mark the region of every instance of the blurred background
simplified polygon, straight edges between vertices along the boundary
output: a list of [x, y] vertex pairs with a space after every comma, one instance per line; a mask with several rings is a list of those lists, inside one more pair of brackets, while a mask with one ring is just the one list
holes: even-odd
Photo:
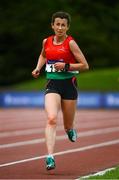
[[[42, 46], [42, 40], [53, 33], [50, 26], [52, 14], [57, 11], [65, 11], [71, 14], [72, 20], [70, 29], [68, 33], [72, 35], [75, 39], [85, 56], [90, 66], [90, 71], [78, 75], [79, 92], [83, 93], [85, 92], [89, 94], [91, 93], [90, 102], [97, 101], [93, 99], [92, 95], [98, 95], [102, 104], [109, 102], [114, 103], [114, 107], [119, 107], [119, 36], [119, 1], [115, 0], [96, 0], [98, 1], [90, 0], [60, 0], [54, 1], [45, 0], [41, 1], [37, 0], [22, 0], [18, 1], [14, 0], [1, 0], [0, 3], [0, 93], [1, 107], [5, 102], [9, 103], [6, 105], [9, 106], [11, 102], [15, 101], [19, 104], [16, 99], [9, 99], [13, 97], [13, 92], [31, 93], [29, 95], [33, 97], [33, 91], [42, 92], [46, 82], [44, 68], [42, 71], [41, 75], [38, 79], [34, 79], [31, 75], [32, 70], [35, 68]], [[30, 100], [26, 98], [23, 102], [27, 104], [27, 102], [37, 101], [33, 99]], [[105, 97], [109, 96], [109, 98], [105, 103]], [[84, 100], [81, 101], [85, 104]]]

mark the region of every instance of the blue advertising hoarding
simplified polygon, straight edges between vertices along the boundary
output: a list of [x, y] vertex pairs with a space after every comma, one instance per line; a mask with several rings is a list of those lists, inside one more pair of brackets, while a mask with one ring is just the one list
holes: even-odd
[[107, 93], [106, 95], [105, 93], [104, 100], [104, 106], [110, 108], [119, 108], [119, 93]]
[[81, 92], [83, 93], [79, 93], [78, 98], [78, 99], [77, 103], [78, 107], [83, 108], [98, 108], [102, 107], [102, 95], [99, 93], [91, 92], [89, 93], [85, 92]]
[[[11, 107], [44, 107], [44, 93], [42, 92], [4, 92], [0, 93], [0, 107], [8, 108]], [[119, 106], [119, 93], [106, 93], [88, 92], [79, 92], [77, 104], [78, 109], [79, 108], [117, 108], [118, 110]]]
[[4, 92], [6, 93], [2, 93], [0, 96], [0, 101], [1, 99], [0, 106], [3, 107], [43, 107], [44, 103], [44, 95], [41, 91], [40, 93], [38, 92]]

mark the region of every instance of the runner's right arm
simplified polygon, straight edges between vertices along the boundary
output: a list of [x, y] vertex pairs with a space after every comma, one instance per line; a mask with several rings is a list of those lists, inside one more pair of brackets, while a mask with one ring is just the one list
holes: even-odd
[[46, 39], [43, 40], [43, 45], [40, 56], [39, 55], [37, 66], [36, 67], [32, 72], [33, 77], [36, 78], [39, 76], [40, 72], [41, 69], [46, 62], [45, 52], [44, 49], [44, 45], [46, 41]]

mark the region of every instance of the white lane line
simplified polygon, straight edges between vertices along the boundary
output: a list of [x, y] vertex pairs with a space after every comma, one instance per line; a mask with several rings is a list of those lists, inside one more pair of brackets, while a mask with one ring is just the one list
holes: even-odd
[[90, 174], [85, 176], [79, 177], [80, 178], [74, 180], [77, 180], [89, 178], [95, 176], [99, 176], [97, 175], [101, 176], [105, 174], [110, 171], [117, 169], [115, 168], [109, 168], [104, 170], [103, 170], [93, 174]]
[[[110, 133], [117, 132], [119, 131], [119, 127], [114, 127], [110, 128], [107, 128], [92, 130], [81, 132], [78, 133], [78, 137], [84, 137], [98, 135], [102, 134], [106, 134]], [[44, 138], [41, 138], [32, 140], [17, 142], [8, 144], [4, 144], [0, 145], [0, 149], [9, 148], [17, 147], [22, 146], [30, 145], [35, 144], [39, 144], [45, 142], [45, 139]], [[58, 140], [62, 140], [67, 139], [67, 135], [59, 135], [61, 136], [57, 136], [56, 139]]]
[[[43, 132], [44, 132], [45, 124], [44, 127], [40, 128], [25, 129], [23, 130], [13, 130], [6, 132], [0, 132], [0, 138], [4, 138], [18, 136], [28, 135], [35, 134], [39, 134]], [[86, 128], [98, 128], [97, 123], [98, 122], [92, 122], [90, 123], [86, 122], [84, 123], [76, 124], [76, 128], [81, 128], [79, 129]], [[58, 125], [57, 130], [58, 131], [63, 130], [63, 126], [62, 125]], [[116, 127], [118, 127], [117, 120], [115, 121], [117, 125]], [[114, 125], [116, 124], [112, 124], [112, 126], [116, 126]], [[114, 123], [114, 119], [113, 122]], [[111, 124], [109, 125], [111, 126]]]
[[[20, 130], [12, 131], [4, 132], [0, 132], [0, 138], [4, 138], [17, 136], [21, 136], [35, 134], [39, 134], [44, 132], [45, 127], [41, 127], [43, 128], [36, 128], [30, 129]], [[56, 129], [59, 131], [63, 129], [62, 126], [60, 126]]]
[[33, 128], [35, 129], [31, 129], [21, 130], [13, 131], [9, 132], [11, 131], [7, 132], [1, 132], [0, 134], [0, 138], [11, 137], [25, 135], [38, 134], [42, 133], [43, 131], [44, 133], [44, 128]]
[[[71, 153], [84, 151], [93, 149], [98, 148], [104, 147], [107, 146], [114, 145], [119, 143], [119, 139], [116, 139], [116, 140], [104, 142], [102, 143], [94, 144], [86, 146], [80, 148], [72, 149], [68, 150], [55, 153], [54, 152], [54, 156], [57, 156]], [[42, 159], [46, 157], [46, 155], [42, 155], [42, 156], [35, 157], [21, 160], [11, 162], [5, 163], [0, 165], [0, 167], [5, 167], [13, 165], [27, 162], [37, 160]]]

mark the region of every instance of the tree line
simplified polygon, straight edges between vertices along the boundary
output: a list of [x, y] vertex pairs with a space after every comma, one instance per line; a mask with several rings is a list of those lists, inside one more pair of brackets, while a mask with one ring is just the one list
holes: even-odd
[[110, 67], [115, 67], [119, 66], [119, 49], [118, 51], [119, 43], [119, 2], [116, 0], [96, 0], [98, 1], [90, 0], [56, 0], [58, 1], [50, 0], [45, 0], [41, 1], [37, 0], [22, 0], [18, 1], [14, 0], [1, 0], [0, 5], [0, 59], [0, 85], [2, 86], [16, 83], [27, 80], [32, 78], [31, 73], [37, 62], [40, 52], [42, 44], [42, 40], [53, 33], [50, 26], [51, 22], [51, 17], [54, 12], [59, 11], [66, 11], [71, 14], [72, 20], [70, 29], [68, 33], [72, 35], [75, 39], [86, 57], [91, 69]]

